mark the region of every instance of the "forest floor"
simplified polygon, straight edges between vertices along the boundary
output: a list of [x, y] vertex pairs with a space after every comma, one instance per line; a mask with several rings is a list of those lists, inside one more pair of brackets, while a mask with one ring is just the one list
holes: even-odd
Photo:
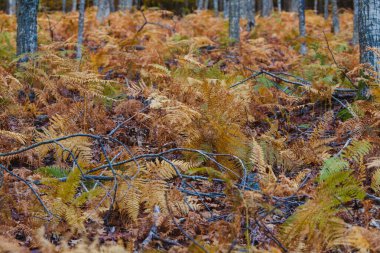
[[[331, 21], [307, 11], [307, 39], [298, 39], [298, 16], [291, 13], [275, 13], [269, 18], [258, 18], [254, 31], [248, 33], [242, 20], [241, 42], [233, 46], [228, 38], [228, 22], [208, 11], [179, 18], [167, 11], [156, 10], [128, 13], [114, 12], [102, 25], [96, 22], [94, 9], [86, 12], [84, 58], [75, 60], [77, 13], [39, 13], [39, 52], [26, 62], [20, 61], [15, 55], [16, 22], [14, 17], [0, 14], [0, 166], [2, 170], [0, 200], [0, 252], [116, 252], [133, 251], [212, 252], [349, 252], [356, 250], [379, 252], [380, 245], [380, 180], [379, 128], [380, 124], [380, 88], [368, 67], [359, 64], [359, 48], [351, 44], [353, 29], [353, 13], [345, 11], [340, 15], [341, 31], [337, 36], [331, 33]], [[307, 55], [298, 54], [302, 42], [308, 45]]]

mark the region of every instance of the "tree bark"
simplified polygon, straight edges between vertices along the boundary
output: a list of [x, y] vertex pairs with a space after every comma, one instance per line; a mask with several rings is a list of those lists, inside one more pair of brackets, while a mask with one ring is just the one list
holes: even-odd
[[273, 0], [262, 0], [262, 16], [265, 17], [269, 17], [271, 15], [273, 8]]
[[71, 11], [74, 12], [77, 10], [77, 0], [72, 0], [72, 7]]
[[84, 34], [84, 28], [85, 10], [85, 0], [80, 0], [79, 9], [78, 29], [78, 33], [77, 48], [77, 52], [76, 57], [77, 59], [81, 59], [82, 57], [82, 50]]
[[203, 8], [204, 10], [208, 10], [209, 2], [209, 0], [204, 0], [204, 7]]
[[198, 11], [202, 10], [204, 5], [204, 1], [202, 0], [198, 0], [197, 3], [197, 9]]
[[359, 0], [354, 0], [354, 22], [353, 20], [354, 25], [354, 29], [352, 43], [353, 45], [357, 45], [359, 41], [359, 29], [358, 25], [359, 25], [358, 19], [359, 13]]
[[66, 0], [62, 0], [62, 12], [65, 13], [66, 13]]
[[229, 35], [230, 39], [234, 40], [234, 42], [239, 42], [240, 40], [240, 23], [239, 25], [240, 19], [240, 14], [239, 1], [230, 0], [229, 3]]
[[306, 35], [306, 29], [305, 10], [305, 0], [299, 0], [298, 12], [299, 16], [299, 31], [301, 39], [303, 40], [301, 44], [300, 52], [302, 55], [306, 55], [307, 51], [307, 47], [305, 42], [304, 42]]
[[324, 19], [327, 20], [329, 16], [329, 0], [324, 0]]
[[334, 34], [338, 34], [340, 31], [339, 16], [339, 12], [338, 7], [337, 0], [331, 0], [332, 2], [332, 7], [333, 23], [333, 30]]
[[116, 10], [115, 5], [115, 1], [113, 0], [109, 0], [110, 12], [115, 12]]
[[277, 6], [278, 12], [281, 12], [282, 10], [282, 1], [281, 0], [277, 0]]
[[94, 0], [93, 2], [93, 6], [94, 6], [98, 7], [99, 5], [99, 0]]
[[373, 50], [368, 50], [371, 49], [380, 50], [380, 0], [359, 0], [359, 35], [360, 51], [361, 63], [366, 63], [371, 65], [377, 73], [379, 78], [380, 74], [380, 64], [379, 66], [380, 57], [378, 56], [378, 52], [374, 52]]
[[214, 13], [216, 17], [219, 15], [219, 1], [217, 0], [213, 0], [213, 3]]
[[256, 6], [255, 0], [246, 0], [247, 12], [247, 21], [248, 19], [247, 30], [248, 32], [252, 30], [254, 28], [255, 24], [255, 17], [256, 11], [255, 4]]
[[224, 0], [223, 4], [224, 6], [223, 5], [224, 9], [223, 14], [225, 19], [228, 19], [229, 17], [229, 6], [230, 0]]
[[12, 15], [14, 15], [16, 11], [16, 0], [8, 0], [7, 3], [7, 14]]
[[109, 0], [99, 0], [98, 8], [97, 12], [97, 16], [96, 17], [98, 21], [102, 23], [109, 15], [110, 13], [110, 9]]
[[247, 16], [247, 11], [246, 0], [239, 0], [240, 17], [241, 18], [246, 18]]
[[37, 51], [38, 46], [37, 41], [38, 37], [37, 30], [37, 16], [39, 0], [18, 0], [16, 5], [17, 25], [17, 55], [28, 53], [33, 53]]
[[318, 14], [318, 0], [314, 0], [314, 10], [315, 14]]
[[290, 0], [290, 6], [289, 11], [292, 12], [298, 12], [298, 8], [299, 10], [298, 6], [299, 0]]

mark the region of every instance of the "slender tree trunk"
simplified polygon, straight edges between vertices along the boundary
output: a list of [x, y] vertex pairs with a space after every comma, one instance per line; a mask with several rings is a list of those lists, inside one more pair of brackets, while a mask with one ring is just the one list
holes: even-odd
[[77, 9], [77, 0], [72, 0], [72, 10], [70, 11], [75, 12]]
[[39, 0], [18, 0], [16, 5], [17, 25], [17, 55], [28, 53], [33, 53], [37, 51], [38, 46], [37, 37], [38, 39], [37, 28], [37, 16]]
[[277, 6], [278, 12], [281, 12], [282, 10], [282, 1], [281, 0], [277, 0]]
[[359, 14], [359, 0], [354, 0], [354, 22], [353, 20], [354, 25], [354, 29], [352, 43], [353, 45], [357, 45], [359, 41], [359, 22], [358, 18]]
[[99, 0], [94, 0], [93, 2], [93, 6], [94, 6], [98, 7], [99, 5]]
[[[304, 40], [306, 36], [306, 28], [305, 9], [305, 0], [299, 0], [299, 6], [298, 10], [299, 16], [299, 31], [301, 39]], [[300, 52], [303, 56], [304, 55], [307, 53], [307, 47], [305, 42], [303, 41], [301, 44]]]
[[214, 13], [216, 17], [219, 15], [219, 1], [217, 0], [213, 0], [213, 3]]
[[113, 0], [109, 0], [110, 12], [115, 12], [116, 10], [115, 5], [115, 1]]
[[255, 0], [246, 0], [247, 12], [247, 21], [248, 19], [247, 30], [248, 32], [252, 30], [254, 28], [255, 24], [255, 17], [256, 11], [255, 4], [256, 6]]
[[7, 3], [7, 14], [12, 15], [14, 15], [16, 11], [16, 0], [8, 0]]
[[65, 13], [66, 13], [66, 0], [62, 0], [62, 12]]
[[327, 20], [329, 16], [329, 0], [324, 0], [324, 19]]
[[337, 2], [337, 0], [331, 0], [332, 2], [332, 7], [333, 23], [333, 30], [334, 34], [338, 34], [340, 31], [339, 16], [339, 12]]
[[84, 28], [85, 10], [85, 0], [80, 0], [79, 9], [78, 29], [78, 33], [77, 50], [77, 56], [76, 54], [77, 59], [81, 59], [82, 57], [82, 51], [84, 32]]
[[265, 17], [269, 17], [271, 15], [273, 8], [273, 0], [262, 0], [262, 16]]
[[246, 18], [247, 16], [247, 11], [246, 0], [239, 0], [240, 17], [241, 18]]
[[208, 10], [209, 2], [209, 0], [204, 0], [204, 7], [203, 8], [204, 10]]
[[127, 0], [127, 9], [130, 10], [132, 9], [133, 5], [133, 0]]
[[290, 6], [289, 11], [292, 12], [298, 12], [298, 8], [299, 0], [290, 0]]
[[125, 0], [119, 0], [119, 8], [118, 6], [119, 10], [126, 11], [127, 9], [127, 1]]
[[224, 0], [223, 4], [224, 6], [223, 5], [224, 9], [223, 14], [225, 19], [228, 19], [229, 17], [229, 8], [230, 0]]
[[109, 15], [110, 13], [110, 9], [109, 0], [99, 0], [98, 8], [97, 12], [97, 16], [96, 17], [98, 21], [102, 23]]
[[314, 0], [314, 10], [315, 14], [318, 14], [318, 0]]
[[380, 63], [379, 65], [380, 57], [378, 56], [378, 52], [374, 52], [373, 49], [380, 50], [380, 0], [359, 0], [359, 37], [360, 49], [361, 63], [366, 63], [371, 65], [377, 73], [379, 79], [380, 75]]
[[240, 18], [240, 13], [239, 2], [241, 1], [230, 0], [229, 3], [229, 37], [235, 41], [233, 42], [239, 42], [240, 40], [240, 24], [239, 26]]
[[197, 9], [198, 11], [202, 10], [202, 9], [204, 5], [204, 1], [202, 0], [197, 0]]

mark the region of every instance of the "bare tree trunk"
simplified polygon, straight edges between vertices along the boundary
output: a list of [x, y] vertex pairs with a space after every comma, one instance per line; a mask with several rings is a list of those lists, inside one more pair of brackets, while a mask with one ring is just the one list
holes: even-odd
[[217, 0], [213, 0], [213, 3], [214, 13], [216, 17], [219, 15], [219, 1]]
[[21, 55], [27, 53], [33, 53], [37, 51], [38, 46], [37, 21], [37, 16], [39, 0], [18, 0], [16, 5], [17, 25], [17, 55]]
[[314, 0], [314, 10], [315, 14], [318, 14], [318, 0]]
[[339, 16], [339, 12], [337, 2], [337, 0], [331, 0], [332, 2], [332, 7], [333, 23], [333, 30], [334, 34], [338, 34], [340, 31]]
[[238, 0], [240, 1], [239, 3], [240, 7], [239, 5], [240, 13], [240, 18], [246, 18], [247, 16], [247, 11], [246, 0]]
[[359, 41], [359, 26], [358, 22], [359, 10], [359, 0], [354, 0], [354, 29], [352, 43], [353, 45], [357, 45]]
[[327, 20], [329, 16], [329, 0], [324, 0], [324, 19]]
[[298, 6], [299, 0], [290, 0], [290, 6], [289, 11], [292, 12], [298, 12]]
[[96, 17], [98, 21], [102, 23], [109, 15], [110, 13], [110, 9], [109, 0], [99, 0], [98, 10], [97, 11], [97, 15]]
[[[298, 10], [299, 16], [299, 31], [301, 39], [304, 40], [306, 36], [306, 29], [305, 10], [305, 0], [299, 0], [299, 6]], [[306, 55], [307, 51], [307, 47], [305, 42], [303, 41], [301, 44], [300, 52], [302, 55]]]
[[209, 2], [209, 0], [204, 0], [204, 7], [203, 8], [204, 10], [208, 10]]
[[374, 52], [373, 49], [380, 50], [380, 1], [376, 0], [359, 0], [359, 37], [360, 49], [361, 63], [366, 63], [371, 65], [377, 73], [379, 79], [380, 75], [380, 63], [379, 65], [380, 57], [378, 56], [378, 52]]
[[201, 11], [204, 5], [204, 1], [202, 0], [197, 0], [197, 8], [198, 12], [200, 9]]
[[256, 6], [255, 0], [246, 0], [247, 12], [247, 18], [248, 22], [247, 27], [247, 31], [251, 31], [254, 28], [255, 24], [255, 17], [256, 11], [255, 4]]
[[78, 33], [77, 50], [77, 56], [76, 54], [77, 59], [81, 59], [82, 57], [82, 51], [84, 32], [84, 28], [85, 10], [85, 0], [80, 0], [79, 9], [78, 29]]
[[94, 6], [98, 7], [99, 5], [99, 0], [94, 0], [93, 2], [93, 6]]
[[240, 14], [239, 1], [230, 0], [229, 3], [229, 37], [235, 41], [233, 42], [239, 42], [240, 40], [240, 23], [239, 25], [240, 19]]
[[262, 15], [263, 17], [267, 17], [271, 15], [273, 8], [273, 0], [262, 0]]
[[282, 1], [281, 0], [277, 0], [277, 6], [278, 12], [281, 12], [282, 10]]
[[133, 0], [127, 0], [127, 9], [130, 10], [132, 9], [133, 5]]
[[16, 0], [8, 0], [7, 3], [7, 14], [12, 15], [14, 15], [16, 12]]
[[77, 0], [72, 0], [72, 7], [71, 11], [74, 12], [77, 10]]
[[224, 0], [223, 4], [224, 6], [223, 5], [224, 9], [223, 14], [225, 19], [228, 19], [229, 17], [229, 4], [230, 0]]
[[116, 10], [115, 5], [115, 1], [113, 0], [109, 0], [110, 12], [115, 12]]
[[65, 13], [66, 13], [66, 0], [62, 0], [62, 12]]

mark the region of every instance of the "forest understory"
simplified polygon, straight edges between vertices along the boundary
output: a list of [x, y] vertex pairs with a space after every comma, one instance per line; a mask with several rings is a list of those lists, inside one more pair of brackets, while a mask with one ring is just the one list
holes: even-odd
[[[299, 39], [297, 13], [275, 13], [269, 18], [257, 17], [255, 29], [251, 32], [245, 31], [246, 20], [241, 21], [241, 42], [233, 45], [228, 35], [228, 22], [208, 10], [178, 18], [168, 11], [152, 9], [128, 13], [114, 12], [102, 24], [96, 21], [96, 10], [91, 8], [86, 11], [83, 57], [78, 61], [75, 56], [78, 13], [44, 12], [38, 16], [39, 51], [26, 60], [16, 56], [16, 17], [0, 13], [0, 166], [1, 170], [0, 213], [0, 252], [7, 252], [276, 252], [380, 252], [380, 154], [379, 150], [380, 108], [380, 87], [374, 72], [359, 62], [359, 46], [352, 45], [353, 17], [352, 11], [345, 11], [340, 15], [341, 33], [332, 35], [330, 21], [307, 10], [307, 38]], [[309, 46], [305, 56], [298, 53], [304, 42]]]

